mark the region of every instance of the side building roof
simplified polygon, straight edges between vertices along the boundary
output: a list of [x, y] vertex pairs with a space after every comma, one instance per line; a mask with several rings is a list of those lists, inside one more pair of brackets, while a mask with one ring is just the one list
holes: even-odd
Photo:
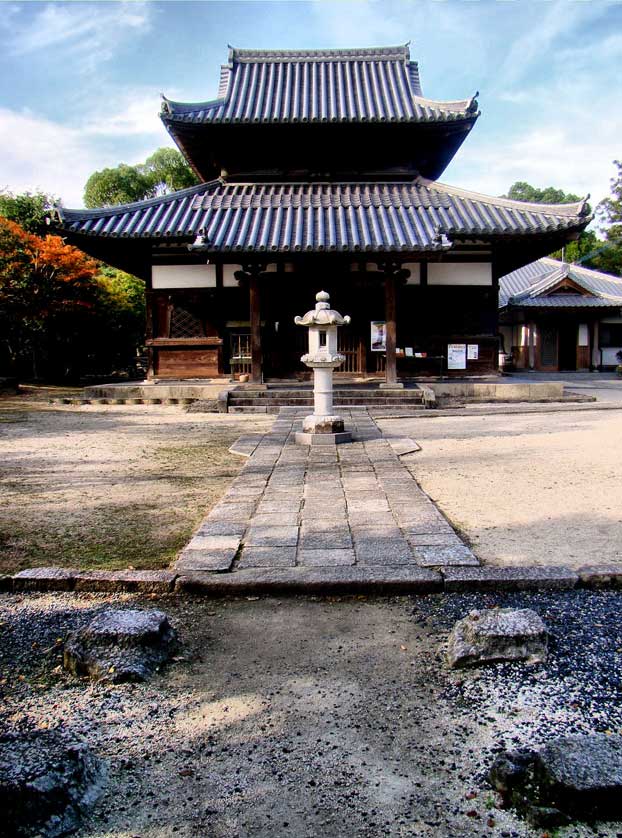
[[449, 246], [451, 239], [529, 238], [580, 231], [590, 220], [585, 203], [555, 205], [531, 204], [478, 194], [419, 177], [412, 181], [393, 183], [230, 183], [219, 179], [162, 197], [127, 205], [91, 210], [57, 209], [55, 227], [83, 240], [83, 247], [88, 251], [87, 238], [171, 240], [188, 241], [200, 236], [205, 250], [212, 253], [243, 252], [406, 252], [442, 250]]
[[[547, 256], [520, 268], [500, 278], [499, 283], [499, 307], [562, 308], [603, 307], [622, 308], [622, 278], [574, 264], [562, 262]], [[555, 293], [558, 288], [567, 278], [577, 287], [577, 293]]]
[[314, 50], [254, 50], [230, 49], [228, 63], [222, 66], [217, 99], [202, 102], [184, 103], [163, 98], [161, 118], [173, 133], [175, 124], [319, 122], [443, 122], [475, 119], [479, 114], [475, 96], [461, 101], [442, 102], [424, 98], [417, 63], [410, 60], [409, 47], [405, 46], [363, 49]]

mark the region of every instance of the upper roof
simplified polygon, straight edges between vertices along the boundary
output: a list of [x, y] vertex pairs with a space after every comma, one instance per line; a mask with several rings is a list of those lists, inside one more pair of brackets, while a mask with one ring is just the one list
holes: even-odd
[[[573, 264], [565, 263], [551, 258], [545, 257], [522, 267], [499, 279], [499, 306], [532, 307], [565, 307], [622, 307], [622, 278]], [[566, 280], [577, 286], [576, 293], [556, 293]]]
[[298, 251], [385, 252], [440, 250], [447, 248], [452, 237], [478, 239], [547, 235], [582, 229], [590, 220], [585, 203], [554, 205], [532, 204], [478, 194], [419, 177], [412, 181], [393, 183], [229, 183], [220, 179], [161, 197], [127, 205], [91, 210], [58, 209], [58, 226], [69, 233], [84, 236], [128, 239], [190, 239], [202, 235], [202, 245], [208, 252], [294, 252]]
[[163, 96], [162, 119], [166, 124], [318, 122], [439, 122], [475, 119], [478, 115], [476, 97], [458, 101], [442, 102], [423, 97], [417, 63], [410, 60], [409, 45], [379, 48], [324, 50], [244, 50], [230, 48], [228, 64], [222, 65], [218, 98], [206, 102], [186, 103], [172, 101]]

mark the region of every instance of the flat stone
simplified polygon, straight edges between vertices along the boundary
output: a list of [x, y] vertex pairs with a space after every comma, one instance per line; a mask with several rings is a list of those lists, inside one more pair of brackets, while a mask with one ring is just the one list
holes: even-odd
[[257, 546], [296, 546], [298, 539], [298, 526], [259, 526], [251, 525], [245, 538], [244, 543], [246, 547]]
[[197, 536], [234, 536], [241, 538], [246, 529], [246, 523], [241, 521], [212, 520], [208, 517], [204, 521], [196, 532]]
[[495, 761], [490, 772], [491, 785], [501, 794], [505, 806], [515, 808], [535, 826], [545, 828], [568, 825], [574, 821], [622, 820], [622, 737], [618, 735], [589, 734], [558, 737], [536, 750], [526, 750], [502, 753]]
[[564, 590], [573, 589], [578, 584], [578, 575], [565, 566], [496, 567], [491, 565], [483, 567], [448, 567], [442, 569], [446, 591], [495, 590], [528, 590], [533, 589]]
[[579, 586], [589, 588], [618, 588], [622, 587], [622, 565], [605, 564], [584, 565], [577, 571], [579, 578]]
[[257, 513], [252, 518], [252, 524], [255, 526], [298, 526], [299, 514], [297, 513], [273, 513], [261, 514]]
[[436, 515], [431, 515], [422, 520], [418, 520], [411, 518], [406, 518], [398, 513], [396, 517], [400, 525], [409, 539], [413, 536], [435, 534], [455, 534], [455, 532], [449, 523], [440, 514]]
[[173, 590], [176, 574], [168, 571], [159, 570], [122, 570], [118, 571], [79, 571], [75, 578], [75, 590], [96, 592], [117, 591], [155, 593], [167, 593]]
[[211, 551], [214, 550], [228, 550], [232, 549], [235, 551], [239, 547], [240, 537], [233, 535], [212, 535], [196, 534], [187, 545], [184, 551], [191, 550]]
[[296, 443], [300, 445], [313, 446], [335, 445], [352, 442], [352, 434], [347, 431], [333, 433], [318, 433], [296, 432], [295, 437]]
[[2, 823], [0, 833], [8, 838], [30, 838], [34, 836], [53, 838], [75, 832], [90, 809], [102, 792], [105, 775], [103, 764], [93, 755], [86, 744], [60, 729], [22, 732], [5, 732], [0, 737], [0, 799], [2, 806]]
[[539, 615], [531, 609], [495, 609], [473, 610], [467, 616], [456, 623], [449, 637], [447, 657], [451, 668], [473, 667], [503, 661], [523, 661], [530, 664], [543, 663], [547, 656], [547, 630]]
[[354, 539], [358, 541], [385, 540], [397, 541], [402, 540], [402, 532], [392, 521], [390, 524], [384, 523], [375, 525], [373, 524], [362, 524], [352, 525], [352, 532]]
[[389, 506], [385, 496], [380, 496], [373, 499], [364, 499], [352, 498], [348, 495], [347, 502], [348, 510], [352, 512], [372, 512], [370, 513], [385, 511], [389, 511]]
[[296, 563], [296, 547], [278, 546], [280, 547], [245, 547], [241, 552], [236, 572], [251, 567], [293, 567]]
[[355, 551], [358, 562], [365, 565], [391, 565], [416, 563], [412, 551], [404, 539], [367, 539], [365, 540], [355, 540]]
[[44, 567], [42, 568], [33, 568], [22, 571], [13, 576], [13, 590], [18, 591], [46, 591], [50, 590], [61, 591], [69, 591], [74, 589], [76, 575], [78, 571], [69, 569], [54, 567]]
[[221, 504], [211, 510], [207, 519], [211, 521], [244, 522], [248, 520], [255, 510], [255, 505], [232, 504]]
[[231, 549], [211, 550], [185, 549], [180, 555], [174, 566], [176, 572], [186, 572], [190, 570], [199, 570], [209, 572], [225, 572], [230, 569], [237, 553], [237, 549], [229, 548]]
[[348, 511], [348, 519], [352, 528], [365, 527], [384, 527], [391, 528], [395, 526], [395, 519], [389, 510], [385, 510], [374, 512], [362, 512]]
[[345, 528], [340, 528], [333, 531], [312, 532], [301, 530], [299, 547], [304, 550], [311, 549], [322, 549], [326, 550], [335, 549], [344, 549], [352, 546], [352, 539], [349, 529]]
[[439, 573], [413, 565], [406, 567], [371, 567], [351, 566], [313, 567], [299, 566], [292, 568], [250, 569], [229, 574], [214, 575], [197, 573], [180, 575], [176, 582], [176, 590], [216, 596], [232, 594], [267, 593], [312, 593], [317, 594], [373, 592], [382, 593], [424, 593], [437, 592], [442, 589], [442, 581]]
[[410, 544], [415, 547], [426, 546], [455, 546], [463, 544], [458, 537], [453, 531], [449, 532], [444, 532], [430, 533], [409, 533], [407, 537]]
[[467, 546], [462, 544], [445, 546], [439, 545], [417, 546], [415, 553], [418, 563], [424, 566], [479, 566], [479, 560]]
[[339, 549], [332, 548], [322, 549], [309, 549], [299, 548], [298, 553], [298, 564], [311, 567], [355, 565], [355, 551], [351, 548]]
[[280, 502], [275, 501], [273, 502], [261, 501], [257, 508], [256, 513], [261, 515], [266, 514], [285, 513], [287, 514], [298, 513], [301, 505], [301, 499], [287, 499]]
[[85, 627], [71, 634], [66, 642], [64, 650], [64, 668], [76, 675], [87, 675], [93, 680], [116, 683], [147, 680], [158, 666], [168, 659], [176, 640], [176, 635], [169, 622], [166, 614], [160, 611], [132, 609], [113, 609], [102, 612]]

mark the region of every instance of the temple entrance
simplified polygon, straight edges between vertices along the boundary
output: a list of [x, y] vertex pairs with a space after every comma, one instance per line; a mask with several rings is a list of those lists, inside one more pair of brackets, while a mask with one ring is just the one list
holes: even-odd
[[352, 275], [336, 266], [334, 274], [327, 278], [325, 267], [317, 271], [277, 274], [266, 276], [262, 283], [261, 296], [262, 344], [264, 379], [294, 379], [305, 380], [309, 378], [309, 370], [301, 363], [300, 357], [307, 352], [306, 337], [301, 329], [294, 324], [294, 314], [309, 310], [314, 304], [316, 292], [326, 290], [330, 295], [332, 304], [352, 317], [352, 324], [339, 330], [338, 350], [347, 358], [335, 374], [339, 378], [376, 373], [378, 353], [370, 353], [369, 346], [370, 299], [375, 307], [371, 313], [379, 319], [383, 319], [384, 309], [381, 283], [374, 283], [374, 288], [361, 291]]
[[577, 367], [577, 325], [574, 323], [565, 323], [560, 325], [559, 330], [559, 371], [576, 371]]

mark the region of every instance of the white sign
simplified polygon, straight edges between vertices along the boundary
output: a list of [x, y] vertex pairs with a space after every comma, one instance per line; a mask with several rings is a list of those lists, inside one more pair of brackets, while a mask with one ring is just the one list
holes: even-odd
[[479, 348], [478, 344], [468, 344], [467, 347], [467, 360], [478, 360], [479, 356]]
[[371, 321], [371, 351], [378, 352], [386, 352], [386, 321]]
[[466, 369], [466, 344], [448, 344], [447, 353], [447, 369], [452, 370], [461, 370]]

